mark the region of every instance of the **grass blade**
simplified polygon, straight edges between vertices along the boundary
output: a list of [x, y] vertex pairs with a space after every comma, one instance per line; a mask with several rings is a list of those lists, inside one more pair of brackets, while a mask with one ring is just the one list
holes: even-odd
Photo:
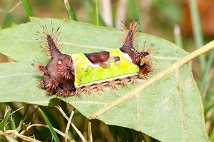
[[96, 0], [96, 8], [95, 6], [96, 14], [96, 23], [98, 27], [99, 25], [99, 0]]
[[210, 142], [214, 142], [214, 130], [213, 128], [212, 134], [210, 138]]
[[183, 48], [182, 43], [182, 38], [180, 32], [180, 27], [177, 25], [175, 25], [174, 28], [174, 34], [175, 44], [179, 46], [181, 48]]
[[43, 117], [48, 126], [51, 133], [55, 142], [60, 142], [58, 137], [53, 128], [50, 122], [44, 112], [39, 108], [38, 109]]
[[206, 84], [209, 71], [211, 67], [214, 60], [214, 50], [212, 50], [209, 55], [209, 56], [205, 69], [204, 68], [203, 73], [201, 81], [199, 86], [200, 92], [203, 92], [205, 84]]
[[[101, 23], [103, 26], [108, 26], [106, 24], [100, 15], [98, 14], [99, 19]], [[93, 1], [92, 0], [88, 0], [88, 1], [93, 8], [93, 10], [94, 8], [96, 12], [96, 7]], [[96, 16], [97, 16], [97, 15], [96, 14]]]
[[26, 115], [29, 108], [30, 104], [27, 104], [25, 108], [24, 114], [22, 115], [22, 119], [21, 119], [18, 127], [17, 128], [18, 133], [20, 131], [22, 126], [24, 122], [24, 119]]
[[27, 1], [28, 0], [21, 0], [23, 6], [25, 10], [27, 15], [29, 16], [27, 17], [32, 17], [33, 15], [33, 13]]
[[[196, 43], [196, 47], [199, 48], [203, 46], [203, 41], [201, 27], [200, 20], [197, 7], [196, 2], [195, 0], [189, 0], [190, 10], [191, 16], [191, 20], [193, 25], [191, 26], [193, 26], [193, 30], [194, 38]], [[205, 56], [206, 55], [202, 55], [200, 56], [199, 57], [200, 65], [202, 70], [206, 69], [205, 68], [206, 63]]]
[[70, 5], [68, 1], [69, 0], [64, 0], [64, 3], [68, 14], [70, 19], [76, 21], [77, 21], [76, 15], [73, 9]]
[[16, 128], [15, 121], [13, 117], [12, 116], [10, 120], [11, 122], [10, 127], [11, 125], [11, 130], [15, 130]]
[[146, 142], [152, 142], [150, 137], [146, 134], [143, 133], [143, 136]]
[[139, 1], [137, 0], [133, 0], [129, 2], [133, 3], [132, 4], [133, 8], [132, 11], [133, 9], [133, 14], [134, 20], [138, 20], [140, 22], [139, 29], [139, 30], [143, 32], [143, 27], [142, 23], [143, 25], [141, 18], [141, 13], [139, 8], [140, 4], [139, 6]]

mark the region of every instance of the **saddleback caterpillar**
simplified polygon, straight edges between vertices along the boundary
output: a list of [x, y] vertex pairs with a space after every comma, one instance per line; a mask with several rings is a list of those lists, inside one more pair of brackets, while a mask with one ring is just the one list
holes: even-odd
[[150, 50], [141, 49], [141, 51], [134, 49], [134, 43], [136, 36], [136, 31], [138, 28], [137, 22], [133, 22], [129, 24], [129, 29], [124, 28], [126, 33], [123, 39], [121, 48], [105, 51], [92, 53], [70, 54], [72, 55], [62, 54], [59, 49], [58, 39], [59, 29], [54, 33], [52, 28], [52, 33], [48, 32], [47, 28], [43, 26], [43, 33], [42, 31], [41, 41], [44, 45], [44, 49], [51, 58], [46, 66], [40, 63], [36, 63], [35, 66], [39, 72], [43, 74], [43, 80], [39, 82], [40, 87], [45, 89], [47, 94], [51, 95], [55, 94], [61, 96], [77, 95], [84, 91], [91, 93], [92, 89], [96, 89], [99, 91], [103, 91], [103, 86], [111, 86], [109, 87], [114, 88], [119, 84], [126, 86], [128, 81], [135, 83], [137, 78], [145, 78], [151, 70], [151, 65], [149, 60], [150, 54]]

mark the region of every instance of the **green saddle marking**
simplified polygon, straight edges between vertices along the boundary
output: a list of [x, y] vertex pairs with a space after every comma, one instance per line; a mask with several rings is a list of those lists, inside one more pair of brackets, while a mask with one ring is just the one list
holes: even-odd
[[138, 66], [133, 64], [120, 53], [122, 52], [118, 49], [113, 49], [115, 50], [110, 50], [110, 57], [119, 56], [120, 60], [121, 61], [112, 62], [109, 64], [111, 65], [106, 68], [102, 67], [98, 65], [97, 66], [99, 67], [92, 67], [89, 63], [90, 61], [86, 58], [84, 54], [73, 54], [71, 55], [75, 63], [75, 86], [78, 87], [84, 84], [93, 83], [91, 82], [100, 81], [104, 81], [107, 79], [118, 77], [123, 75], [127, 75], [132, 74], [139, 72], [139, 68]]

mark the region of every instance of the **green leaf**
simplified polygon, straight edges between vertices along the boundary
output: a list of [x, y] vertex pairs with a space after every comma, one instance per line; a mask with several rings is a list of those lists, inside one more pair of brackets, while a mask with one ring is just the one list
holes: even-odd
[[210, 142], [214, 142], [214, 128], [213, 130], [210, 138]]
[[[46, 105], [51, 104], [51, 99], [58, 98], [73, 105], [77, 110], [87, 117], [98, 119], [109, 125], [115, 125], [130, 128], [147, 134], [161, 141], [207, 141], [208, 137], [205, 131], [204, 114], [203, 107], [200, 94], [192, 75], [191, 68], [191, 63], [185, 65], [181, 67], [175, 67], [168, 73], [163, 75], [158, 78], [154, 78], [159, 72], [164, 71], [169, 66], [177, 61], [187, 54], [187, 53], [172, 43], [157, 37], [145, 34], [139, 33], [136, 42], [136, 48], [142, 49], [145, 41], [148, 48], [151, 43], [156, 44], [152, 49], [153, 60], [151, 59], [154, 69], [147, 79], [139, 79], [136, 84], [129, 83], [127, 87], [118, 86], [114, 91], [108, 87], [103, 88], [106, 91], [97, 93], [95, 89], [91, 96], [83, 92], [80, 97], [75, 96], [64, 98], [53, 96], [49, 97], [45, 95], [45, 90], [40, 89], [36, 83], [43, 77], [38, 74], [31, 64], [38, 61], [46, 64], [51, 57], [48, 57], [35, 39], [39, 37], [34, 33], [43, 31], [38, 25], [47, 25], [47, 27], [56, 29], [60, 26], [61, 36], [61, 42], [63, 45], [62, 52], [69, 54], [100, 51], [105, 50], [112, 49], [120, 47], [122, 35], [121, 31], [117, 29], [99, 27], [84, 23], [58, 20], [52, 19], [43, 19], [33, 18], [30, 23], [24, 24], [0, 31], [0, 52], [8, 56], [17, 61], [13, 63], [0, 64], [0, 76], [1, 80], [0, 85], [2, 88], [0, 94], [1, 98], [0, 102], [26, 102], [31, 104]], [[142, 88], [142, 85], [147, 84], [152, 80], [154, 82]]]

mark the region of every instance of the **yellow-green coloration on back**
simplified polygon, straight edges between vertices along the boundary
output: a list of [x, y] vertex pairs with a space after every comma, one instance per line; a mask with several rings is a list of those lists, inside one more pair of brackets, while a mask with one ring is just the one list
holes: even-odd
[[134, 74], [139, 72], [139, 68], [138, 66], [133, 64], [126, 58], [124, 56], [119, 49], [115, 49], [113, 50], [108, 51], [110, 54], [110, 58], [116, 56], [117, 56], [121, 59], [120, 60], [115, 62], [111, 62], [109, 66], [107, 67], [102, 67], [97, 64], [98, 65], [90, 65], [89, 61], [90, 62], [84, 54], [73, 54], [71, 55], [73, 60], [75, 63], [75, 86], [78, 87], [85, 84], [102, 81], [109, 80], [112, 78], [115, 78], [121, 76]]

